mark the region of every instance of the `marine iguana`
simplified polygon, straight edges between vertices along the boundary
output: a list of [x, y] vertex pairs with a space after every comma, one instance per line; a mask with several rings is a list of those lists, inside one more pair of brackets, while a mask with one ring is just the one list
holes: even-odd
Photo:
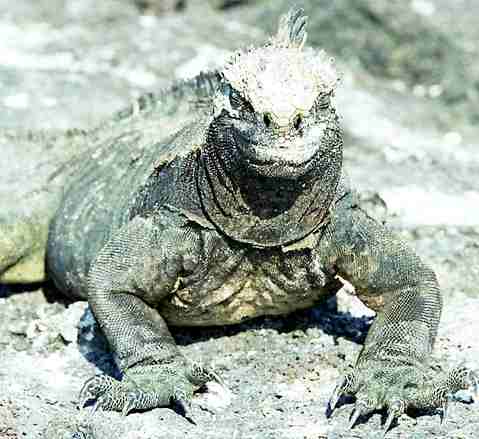
[[360, 298], [379, 310], [354, 369], [341, 379], [329, 403], [332, 412], [343, 393], [357, 396], [351, 428], [360, 415], [385, 408], [388, 412], [385, 430], [408, 408], [446, 408], [453, 392], [477, 384], [476, 374], [461, 366], [429, 382], [426, 365], [436, 337], [443, 302], [435, 275], [397, 236], [363, 212], [342, 172], [342, 134], [332, 98], [339, 79], [335, 68], [324, 52], [305, 48], [307, 18], [299, 8], [282, 17], [277, 34], [261, 47], [238, 51], [220, 71], [202, 74], [155, 96], [149, 96], [90, 132], [79, 132], [49, 141], [75, 145], [82, 151], [51, 178], [57, 184], [47, 192], [44, 210], [16, 224], [0, 222], [3, 245], [0, 255], [0, 281], [9, 282], [40, 280], [45, 272], [62, 292], [72, 297], [87, 298], [101, 328], [117, 356], [123, 375], [121, 382], [103, 374], [87, 380], [81, 392], [81, 405], [95, 399], [95, 407], [123, 412], [179, 404], [187, 410], [195, 389], [210, 380], [222, 381], [211, 369], [184, 358], [175, 344], [168, 325], [198, 326], [237, 323], [255, 316], [285, 314], [311, 305], [332, 292], [330, 286], [339, 275], [353, 284]]

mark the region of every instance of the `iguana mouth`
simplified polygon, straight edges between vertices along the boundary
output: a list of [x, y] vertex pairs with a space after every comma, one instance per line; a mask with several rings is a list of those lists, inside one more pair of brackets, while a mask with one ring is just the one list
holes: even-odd
[[305, 166], [313, 159], [318, 150], [310, 145], [300, 144], [302, 145], [297, 145], [286, 142], [285, 141], [284, 146], [268, 146], [252, 145], [244, 146], [240, 149], [243, 155], [251, 164], [259, 166], [279, 164], [295, 167], [300, 167]]
[[323, 141], [329, 123], [325, 122], [309, 128], [303, 133], [289, 133], [282, 135], [273, 135], [253, 141], [244, 136], [240, 131], [235, 131], [237, 149], [246, 165], [256, 170], [259, 174], [291, 177], [298, 176], [308, 172], [318, 156], [319, 151], [324, 150]]

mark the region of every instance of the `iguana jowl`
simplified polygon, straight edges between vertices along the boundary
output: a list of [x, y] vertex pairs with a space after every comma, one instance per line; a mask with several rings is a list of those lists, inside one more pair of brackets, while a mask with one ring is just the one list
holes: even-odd
[[[202, 75], [124, 113], [81, 138], [90, 145], [78, 162], [68, 164], [69, 186], [48, 222], [47, 271], [63, 293], [88, 299], [97, 320], [117, 356], [123, 375], [122, 382], [106, 376], [95, 376], [86, 383], [80, 398], [96, 400], [96, 407], [125, 412], [179, 403], [187, 407], [195, 389], [206, 381], [217, 378], [213, 372], [182, 357], [169, 331], [168, 324], [194, 326], [235, 323], [264, 314], [281, 314], [308, 307], [332, 290], [328, 287], [338, 274], [351, 282], [365, 302], [382, 305], [354, 369], [340, 381], [330, 403], [333, 410], [342, 393], [357, 395], [353, 426], [359, 415], [385, 407], [389, 413], [385, 429], [409, 407], [424, 408], [445, 406], [452, 392], [475, 383], [476, 377], [465, 368], [453, 369], [449, 374], [429, 382], [425, 365], [434, 344], [441, 311], [441, 296], [434, 273], [397, 237], [373, 220], [357, 205], [354, 194], [342, 177], [342, 137], [332, 98], [339, 77], [325, 53], [305, 48], [306, 19], [301, 10], [294, 10], [281, 19], [278, 33], [265, 46], [237, 52], [222, 71]], [[164, 121], [187, 106], [189, 114], [173, 125]], [[12, 265], [0, 267], [6, 281]], [[165, 104], [175, 101], [166, 117]]]

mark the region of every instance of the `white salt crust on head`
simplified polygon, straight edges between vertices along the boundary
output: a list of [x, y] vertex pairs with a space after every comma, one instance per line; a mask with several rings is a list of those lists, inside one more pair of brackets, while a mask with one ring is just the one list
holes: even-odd
[[257, 113], [269, 113], [280, 126], [288, 124], [295, 115], [309, 111], [312, 107], [319, 94], [332, 92], [336, 88], [339, 78], [333, 61], [324, 51], [304, 50], [300, 47], [280, 47], [273, 45], [237, 52], [230, 60], [223, 71], [224, 77], [253, 107]]

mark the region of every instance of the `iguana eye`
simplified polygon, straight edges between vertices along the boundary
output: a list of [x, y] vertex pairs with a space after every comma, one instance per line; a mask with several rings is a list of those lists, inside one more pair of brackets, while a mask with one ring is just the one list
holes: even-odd
[[236, 91], [232, 89], [229, 95], [229, 98], [231, 106], [236, 109], [241, 107], [244, 106], [244, 100], [237, 91]]
[[245, 110], [252, 113], [254, 112], [254, 110], [251, 104], [245, 99], [243, 97], [240, 93], [231, 87], [230, 86], [229, 97], [230, 104], [233, 109], [240, 110]]

